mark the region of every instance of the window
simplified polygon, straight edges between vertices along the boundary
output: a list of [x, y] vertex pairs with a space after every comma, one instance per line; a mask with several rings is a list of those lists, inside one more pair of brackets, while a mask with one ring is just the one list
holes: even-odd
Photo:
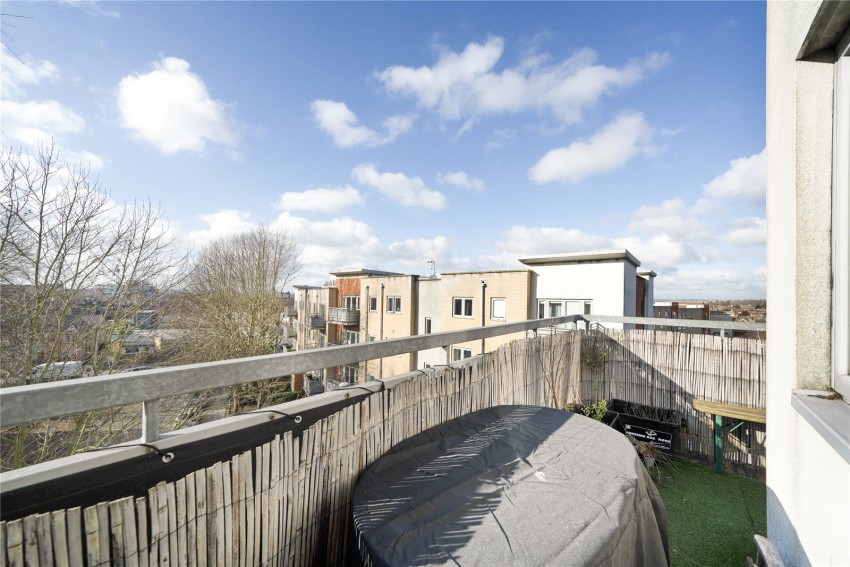
[[378, 298], [375, 296], [370, 296], [369, 299], [369, 311], [372, 312], [377, 312], [378, 310]]
[[359, 341], [359, 333], [355, 331], [348, 331], [346, 330], [342, 332], [342, 344], [357, 344]]
[[591, 313], [591, 306], [592, 302], [590, 301], [585, 301], [584, 304], [584, 315], [590, 315]]
[[538, 319], [542, 319], [546, 317], [545, 312], [545, 303], [541, 302], [538, 306]]
[[401, 313], [401, 297], [391, 296], [387, 298], [387, 313]]
[[472, 351], [469, 349], [453, 347], [452, 350], [452, 362], [472, 357]]
[[558, 317], [562, 316], [563, 312], [563, 306], [562, 302], [549, 302], [548, 306], [549, 310], [549, 317]]
[[342, 308], [354, 310], [359, 310], [359, 296], [343, 296], [343, 301]]
[[473, 298], [453, 298], [453, 317], [471, 318], [473, 310]]
[[839, 43], [835, 67], [834, 136], [833, 161], [833, 277], [833, 388], [847, 399], [850, 398], [850, 31], [847, 31]]
[[431, 334], [432, 332], [432, 319], [428, 317], [427, 316], [424, 320], [424, 334]]
[[491, 300], [490, 319], [500, 321], [505, 321], [506, 317], [506, 298], [492, 298]]
[[342, 366], [342, 376], [344, 381], [351, 383], [356, 383], [358, 380], [358, 369], [353, 366]]

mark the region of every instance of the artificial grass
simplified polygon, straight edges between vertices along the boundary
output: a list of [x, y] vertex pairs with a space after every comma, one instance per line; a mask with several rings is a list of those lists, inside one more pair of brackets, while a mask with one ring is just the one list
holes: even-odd
[[756, 553], [753, 534], [766, 534], [766, 487], [764, 482], [731, 473], [716, 475], [711, 467], [687, 461], [676, 461], [669, 467], [661, 467], [658, 475], [652, 475], [659, 479], [657, 486], [667, 509], [671, 567], [712, 566], [745, 566], [747, 556], [755, 559]]

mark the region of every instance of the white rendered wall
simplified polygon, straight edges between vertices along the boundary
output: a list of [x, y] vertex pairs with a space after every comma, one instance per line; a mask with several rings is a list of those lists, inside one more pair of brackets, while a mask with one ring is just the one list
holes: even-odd
[[[438, 279], [420, 279], [417, 283], [417, 299], [418, 303], [417, 334], [424, 334], [424, 318], [430, 318], [432, 323], [431, 333], [443, 331], [440, 312], [440, 302], [442, 281]], [[416, 368], [420, 369], [430, 366], [447, 364], [447, 353], [445, 349], [438, 347], [437, 348], [420, 351], [417, 356]]]
[[[832, 66], [822, 63], [794, 62], [819, 6], [817, 2], [767, 2], [767, 9], [767, 247], [767, 302], [774, 307], [767, 323], [767, 416], [768, 420], [767, 475], [768, 535], [787, 565], [850, 565], [850, 466], [791, 406], [791, 391], [798, 386], [798, 349], [806, 358], [824, 345], [799, 343], [798, 324], [803, 320], [829, 328], [829, 311], [799, 313], [798, 296], [805, 302], [810, 291], [798, 289], [798, 256], [798, 233], [804, 240], [813, 227], [799, 225], [797, 202], [810, 188], [798, 184], [809, 166], [804, 157], [814, 151], [831, 155], [831, 94]], [[809, 112], [818, 105], [830, 105], [824, 112]], [[816, 281], [812, 284], [820, 288], [824, 282]], [[828, 219], [830, 210], [821, 212]]]
[[[631, 276], [627, 280], [625, 262], [606, 262], [600, 263], [553, 265], [536, 265], [531, 267], [538, 274], [536, 300], [563, 299], [592, 300], [592, 313], [598, 315], [633, 316], [636, 288], [634, 267], [628, 263]], [[631, 301], [626, 302], [625, 298], [628, 293]], [[605, 324], [610, 327], [619, 327], [614, 324]]]

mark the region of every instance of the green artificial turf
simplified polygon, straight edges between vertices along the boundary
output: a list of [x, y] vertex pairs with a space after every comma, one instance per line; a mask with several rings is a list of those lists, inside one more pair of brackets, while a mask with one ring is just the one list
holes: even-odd
[[756, 548], [752, 538], [754, 534], [766, 535], [766, 488], [764, 482], [731, 473], [716, 475], [711, 467], [685, 461], [676, 461], [669, 467], [661, 467], [658, 474], [652, 475], [659, 480], [657, 485], [667, 511], [669, 535], [671, 567], [696, 566], [745, 566], [747, 556], [756, 559]]

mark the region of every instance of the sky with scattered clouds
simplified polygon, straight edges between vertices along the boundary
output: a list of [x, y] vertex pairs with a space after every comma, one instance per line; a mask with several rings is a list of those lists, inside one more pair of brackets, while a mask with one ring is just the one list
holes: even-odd
[[521, 268], [517, 259], [528, 255], [626, 248], [657, 274], [656, 298], [760, 298], [765, 296], [765, 4], [754, 2], [399, 2], [3, 2], [0, 78], [0, 124], [3, 145], [35, 152], [40, 144], [54, 139], [64, 158], [90, 168], [118, 202], [149, 198], [161, 206], [179, 243], [197, 250], [215, 238], [263, 223], [283, 227], [302, 245], [303, 269], [295, 283], [322, 284], [333, 271], [360, 267], [427, 275], [431, 259], [439, 272]]

